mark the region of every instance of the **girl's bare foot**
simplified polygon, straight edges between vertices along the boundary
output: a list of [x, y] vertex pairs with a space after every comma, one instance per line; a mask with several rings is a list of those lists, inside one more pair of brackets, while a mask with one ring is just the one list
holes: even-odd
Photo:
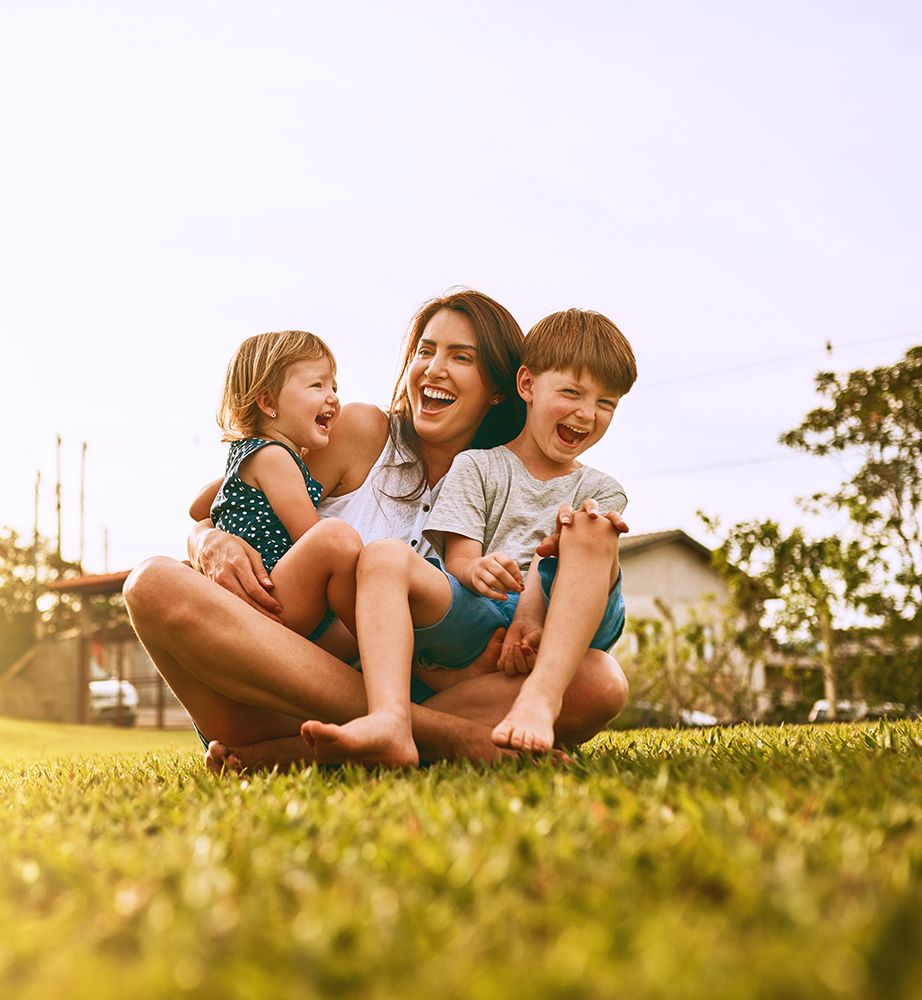
[[313, 750], [317, 761], [321, 763], [339, 763], [354, 762], [370, 765], [380, 765], [397, 768], [419, 766], [419, 754], [411, 734], [408, 722], [405, 718], [381, 712], [355, 719], [341, 726], [310, 720], [304, 723], [301, 730], [302, 737]]
[[501, 747], [540, 753], [550, 751], [554, 742], [554, 725], [558, 713], [544, 701], [536, 698], [528, 698], [523, 691], [516, 700], [507, 715], [492, 731], [493, 742]]

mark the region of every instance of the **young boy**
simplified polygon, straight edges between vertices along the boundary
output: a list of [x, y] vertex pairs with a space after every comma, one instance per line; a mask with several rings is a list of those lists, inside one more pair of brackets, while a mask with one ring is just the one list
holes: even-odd
[[[366, 546], [359, 560], [357, 614], [359, 643], [370, 713], [342, 727], [310, 722], [310, 735], [335, 755], [338, 747], [347, 757], [389, 764], [413, 764], [417, 758], [410, 733], [408, 706], [410, 667], [408, 625], [414, 626], [412, 649], [418, 659], [452, 668], [465, 666], [482, 652], [497, 627], [508, 627], [499, 664], [508, 673], [531, 671], [508, 713], [492, 732], [496, 745], [540, 752], [550, 750], [563, 697], [588, 649], [609, 650], [624, 628], [617, 538], [628, 528], [620, 516], [628, 499], [616, 480], [576, 460], [606, 432], [618, 403], [636, 380], [636, 363], [628, 341], [611, 321], [597, 313], [573, 309], [540, 320], [527, 336], [516, 386], [527, 407], [525, 427], [510, 444], [486, 451], [470, 450], [456, 456], [423, 533], [444, 560], [444, 569], [419, 558], [407, 547], [384, 541]], [[559, 556], [540, 557], [555, 546], [540, 544], [552, 528], [556, 512]]]

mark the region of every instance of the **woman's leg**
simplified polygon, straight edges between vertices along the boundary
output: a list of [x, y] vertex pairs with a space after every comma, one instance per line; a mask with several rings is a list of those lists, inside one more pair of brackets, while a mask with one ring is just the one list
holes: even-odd
[[304, 732], [321, 759], [350, 760], [394, 766], [408, 766], [418, 762], [418, 752], [413, 738], [409, 697], [410, 677], [413, 658], [413, 628], [437, 623], [451, 607], [451, 587], [446, 576], [438, 569], [421, 558], [403, 542], [387, 540], [369, 543], [358, 560], [356, 613], [360, 653], [369, 714], [342, 726], [313, 722], [307, 723]]
[[[158, 556], [143, 563], [129, 576], [124, 592], [135, 629], [157, 667], [207, 738], [223, 742], [244, 760], [246, 746], [261, 742], [260, 763], [273, 764], [265, 743], [279, 739], [280, 764], [291, 759], [290, 737], [296, 733], [301, 720], [314, 718], [342, 723], [365, 713], [367, 708], [362, 675], [290, 630], [264, 616], [233, 595], [177, 561]], [[492, 743], [487, 723], [443, 714], [423, 706], [412, 706], [413, 735], [425, 759], [464, 759], [489, 762], [503, 755]], [[314, 759], [305, 745], [305, 759]]]

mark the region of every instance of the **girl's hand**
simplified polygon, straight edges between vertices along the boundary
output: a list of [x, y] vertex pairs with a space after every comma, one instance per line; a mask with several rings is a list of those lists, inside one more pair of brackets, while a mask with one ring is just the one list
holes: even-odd
[[474, 561], [470, 571], [471, 588], [484, 596], [497, 600], [506, 600], [509, 592], [521, 592], [524, 588], [521, 571], [513, 559], [501, 552], [494, 552], [480, 557]]
[[281, 605], [270, 593], [273, 584], [265, 570], [259, 553], [241, 538], [213, 528], [199, 536], [194, 552], [189, 552], [193, 565], [197, 570], [271, 619], [280, 622]]

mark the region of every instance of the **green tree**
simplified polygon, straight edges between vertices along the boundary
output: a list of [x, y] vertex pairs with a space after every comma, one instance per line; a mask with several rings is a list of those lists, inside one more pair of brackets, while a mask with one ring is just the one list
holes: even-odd
[[[760, 618], [762, 626], [773, 636], [817, 651], [822, 668], [825, 695], [833, 718], [838, 697], [837, 643], [834, 622], [867, 602], [874, 575], [874, 552], [857, 540], [845, 541], [835, 536], [813, 540], [799, 526], [786, 535], [776, 521], [746, 521], [733, 526], [714, 554], [715, 565], [727, 580], [736, 603], [747, 618]], [[716, 522], [705, 520], [712, 530], [717, 527]]]
[[[827, 402], [808, 413], [800, 425], [780, 437], [783, 444], [819, 456], [834, 454], [858, 459], [859, 469], [832, 492], [814, 494], [812, 502], [845, 511], [880, 557], [879, 569], [887, 572], [877, 593], [867, 599], [867, 611], [882, 616], [897, 616], [903, 623], [918, 620], [922, 606], [922, 346], [913, 347], [894, 365], [840, 375], [826, 371], [816, 375], [816, 390]], [[894, 621], [895, 628], [902, 629], [900, 621]]]

